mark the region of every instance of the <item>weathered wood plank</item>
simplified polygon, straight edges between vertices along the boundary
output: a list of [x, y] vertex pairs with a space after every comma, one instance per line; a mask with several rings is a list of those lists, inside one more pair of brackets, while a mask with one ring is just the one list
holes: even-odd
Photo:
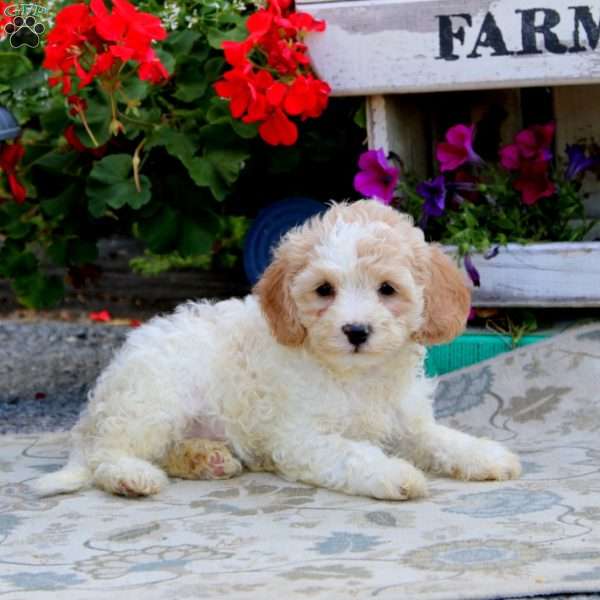
[[450, 90], [507, 88], [546, 85], [588, 84], [600, 81], [600, 50], [598, 43], [600, 4], [565, 0], [352, 0], [341, 2], [300, 2], [302, 9], [329, 23], [326, 32], [311, 34], [307, 39], [314, 65], [319, 75], [330, 83], [335, 95], [368, 95]]
[[[114, 315], [149, 314], [170, 310], [178, 304], [187, 300], [202, 299], [224, 299], [235, 296], [242, 296], [250, 292], [250, 287], [241, 271], [234, 274], [230, 271], [205, 271], [200, 269], [176, 270], [165, 272], [155, 276], [143, 276], [132, 272], [128, 261], [142, 253], [141, 247], [135, 240], [121, 239], [99, 241], [99, 257], [96, 263], [102, 270], [102, 275], [95, 281], [78, 290], [67, 285], [67, 294], [60, 308], [91, 310], [107, 309]], [[8, 282], [0, 278], [0, 313], [14, 310], [18, 305]], [[48, 273], [63, 276], [65, 271], [58, 269], [51, 269]]]
[[401, 159], [406, 170], [413, 172], [424, 179], [427, 175], [428, 154], [431, 150], [431, 144], [427, 134], [427, 114], [419, 104], [417, 98], [413, 96], [396, 96], [372, 96], [367, 98], [367, 124], [368, 144], [371, 149], [383, 149], [386, 153], [395, 152]]
[[[525, 306], [548, 307], [600, 307], [600, 242], [583, 242], [579, 243], [561, 243], [535, 244], [524, 246], [513, 244], [500, 248], [497, 256], [489, 261], [480, 255], [474, 255], [473, 261], [481, 276], [481, 287], [474, 290], [473, 299], [474, 306], [497, 307], [504, 306], [521, 307]], [[455, 255], [455, 249], [449, 247], [445, 249], [448, 254]]]

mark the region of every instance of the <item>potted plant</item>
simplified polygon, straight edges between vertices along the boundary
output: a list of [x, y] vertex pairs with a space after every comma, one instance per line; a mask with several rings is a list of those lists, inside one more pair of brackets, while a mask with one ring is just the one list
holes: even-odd
[[585, 241], [594, 222], [586, 218], [582, 183], [583, 175], [599, 166], [600, 158], [582, 145], [567, 146], [565, 158], [553, 156], [555, 123], [530, 126], [519, 132], [511, 143], [498, 148], [496, 159], [484, 161], [477, 152], [476, 128], [472, 125], [457, 124], [448, 130], [444, 141], [438, 144], [435, 153], [439, 169], [436, 177], [423, 181], [401, 170], [401, 157], [385, 155], [382, 150], [370, 150], [361, 157], [354, 187], [361, 193], [393, 205], [411, 214], [430, 240], [444, 244], [448, 252], [462, 260], [474, 286], [474, 306], [600, 306], [600, 242]]

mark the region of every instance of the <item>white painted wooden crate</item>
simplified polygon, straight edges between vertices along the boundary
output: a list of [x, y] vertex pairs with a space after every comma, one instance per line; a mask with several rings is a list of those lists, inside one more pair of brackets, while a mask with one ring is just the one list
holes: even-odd
[[[473, 305], [481, 307], [497, 306], [530, 307], [600, 307], [600, 242], [583, 242], [579, 243], [550, 243], [526, 245], [510, 244], [506, 247], [501, 247], [497, 256], [488, 260], [480, 255], [473, 255], [473, 262], [481, 277], [481, 287], [473, 290]], [[451, 256], [455, 256], [455, 250], [449, 247], [444, 250]]]
[[[433, 153], [432, 139], [439, 139], [447, 124], [448, 105], [459, 105], [473, 123], [490, 105], [501, 105], [508, 115], [501, 133], [506, 144], [523, 125], [521, 88], [540, 86], [553, 88], [553, 115], [557, 123], [557, 150], [562, 151], [567, 143], [600, 143], [600, 84], [600, 58], [600, 1], [559, 0], [296, 0], [297, 7], [327, 21], [327, 32], [311, 35], [307, 39], [316, 72], [332, 86], [333, 95], [367, 95], [367, 125], [369, 146], [395, 152], [403, 160], [405, 167], [421, 177], [430, 175]], [[600, 306], [600, 241], [569, 244], [553, 243], [501, 248], [498, 256], [489, 261], [477, 255], [473, 260], [481, 275], [482, 287], [474, 291], [475, 306]], [[588, 214], [600, 217], [600, 186], [590, 179], [584, 188], [590, 195]], [[452, 93], [477, 90], [469, 94]]]

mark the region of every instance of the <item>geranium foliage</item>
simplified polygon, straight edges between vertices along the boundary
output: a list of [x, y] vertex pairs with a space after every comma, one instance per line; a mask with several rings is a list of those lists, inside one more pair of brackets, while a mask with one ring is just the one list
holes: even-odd
[[[302, 120], [322, 113], [328, 98], [323, 86], [317, 95], [304, 91], [317, 85], [310, 72], [302, 39], [305, 32], [321, 28], [304, 16], [292, 17], [290, 8], [243, 0], [185, 0], [181, 2], [146, 0], [133, 4], [127, 0], [57, 1], [46, 23], [46, 34], [37, 48], [10, 48], [0, 41], [0, 105], [9, 108], [23, 128], [20, 139], [0, 144], [0, 277], [9, 278], [21, 303], [38, 308], [56, 303], [63, 296], [65, 283], [77, 286], [96, 276], [97, 240], [110, 234], [135, 235], [146, 248], [147, 256], [136, 260], [136, 267], [149, 274], [174, 266], [230, 266], [238, 254], [249, 217], [261, 202], [279, 199], [282, 193], [308, 193], [312, 179], [302, 176], [302, 169], [309, 169], [315, 180], [338, 160], [346, 163], [355, 107], [341, 103], [343, 110], [330, 111], [313, 124]], [[265, 88], [270, 104], [257, 119], [239, 119], [239, 105], [217, 95], [232, 69], [230, 49], [252, 37], [247, 56], [254, 62], [261, 46], [278, 43], [266, 40], [274, 30], [255, 28], [266, 13], [274, 21], [288, 18], [294, 42], [287, 60], [296, 65], [296, 80], [287, 79], [279, 62], [287, 58], [283, 46], [272, 72], [267, 60], [254, 70], [278, 85]], [[268, 143], [289, 143], [280, 112], [301, 131], [294, 145], [283, 148]], [[321, 185], [325, 198], [349, 193], [347, 189], [336, 191], [334, 178]], [[67, 276], [48, 275], [57, 268]]]

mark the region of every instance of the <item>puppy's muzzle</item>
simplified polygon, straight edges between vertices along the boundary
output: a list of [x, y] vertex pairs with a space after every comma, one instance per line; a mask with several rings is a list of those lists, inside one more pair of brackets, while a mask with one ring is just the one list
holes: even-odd
[[342, 331], [346, 336], [349, 342], [357, 349], [367, 341], [372, 331], [371, 326], [357, 323], [352, 323], [342, 326]]

